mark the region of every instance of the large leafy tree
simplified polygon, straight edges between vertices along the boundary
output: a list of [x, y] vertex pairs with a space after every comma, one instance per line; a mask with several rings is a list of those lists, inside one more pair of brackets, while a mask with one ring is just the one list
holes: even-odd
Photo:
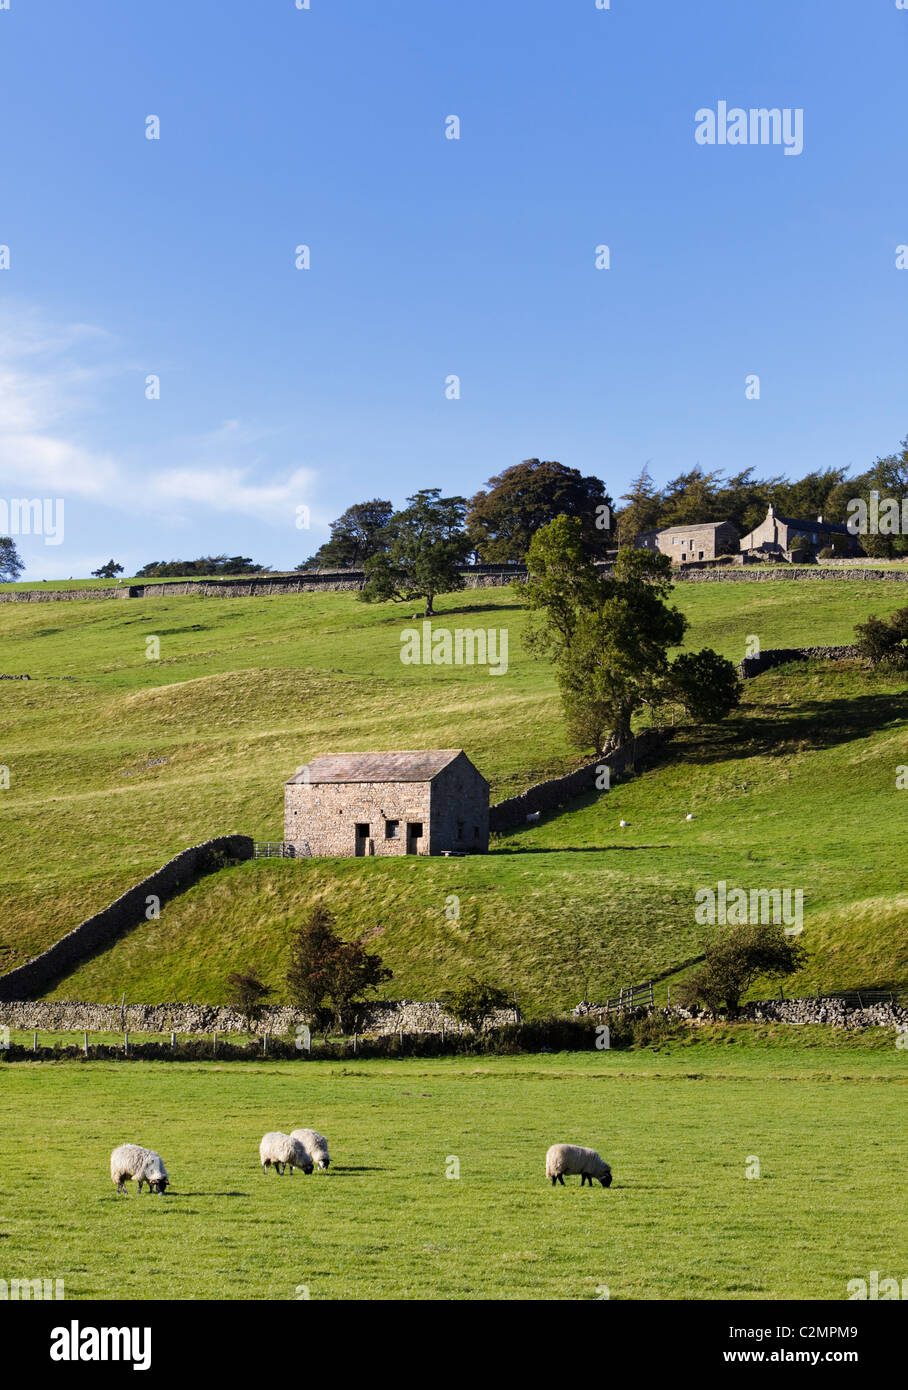
[[363, 1002], [365, 995], [393, 977], [392, 972], [383, 965], [379, 956], [367, 951], [362, 940], [345, 941], [337, 934], [333, 915], [327, 907], [318, 903], [291, 933], [289, 965], [286, 978], [291, 1001], [304, 1013], [311, 1026], [326, 1032], [333, 1025], [341, 1029], [351, 1026], [357, 1006]]
[[721, 471], [704, 473], [698, 466], [690, 471], [679, 475], [668, 483], [663, 494], [663, 506], [660, 521], [661, 526], [676, 525], [722, 519], [715, 516], [718, 494], [721, 478]]
[[194, 560], [177, 560], [150, 562], [136, 572], [136, 577], [142, 578], [163, 577], [202, 577], [262, 573], [269, 573], [269, 567], [254, 563], [250, 557], [235, 556], [231, 558], [223, 554], [216, 556], [204, 556]]
[[25, 567], [18, 553], [14, 542], [11, 537], [0, 537], [0, 582], [12, 582], [18, 580]]
[[[829, 519], [846, 522], [853, 513], [849, 505], [853, 499], [862, 499], [872, 515], [871, 492], [877, 493], [879, 504], [891, 499], [896, 499], [900, 519], [903, 499], [908, 498], [908, 437], [902, 441], [898, 452], [875, 461], [871, 468], [854, 478], [843, 481], [833, 489], [827, 501], [826, 515]], [[862, 549], [871, 557], [896, 557], [908, 554], [908, 537], [901, 530], [900, 525], [891, 530], [887, 521], [877, 533], [859, 534]]]
[[[647, 551], [621, 548], [612, 573], [601, 575], [584, 555], [577, 521], [561, 517], [534, 536], [528, 556], [527, 597], [533, 616], [526, 641], [534, 652], [547, 654], [554, 663], [570, 739], [580, 749], [592, 745], [598, 754], [625, 741], [631, 733], [633, 716], [646, 705], [655, 706], [684, 689], [695, 717], [710, 721], [724, 717], [740, 700], [740, 687], [731, 664], [707, 649], [698, 654], [694, 673], [689, 658], [676, 672], [667, 652], [682, 641], [688, 623], [682, 613], [667, 602], [672, 588], [669, 557]], [[708, 681], [709, 689], [692, 694], [692, 673]]]
[[384, 531], [393, 514], [392, 502], [376, 498], [347, 508], [330, 526], [331, 536], [301, 568], [355, 568], [363, 565], [366, 560], [385, 546]]
[[620, 500], [626, 504], [620, 511], [618, 522], [618, 539], [621, 546], [634, 547], [637, 534], [658, 528], [662, 525], [663, 501], [662, 493], [656, 488], [648, 467], [644, 466], [640, 473], [632, 482], [628, 491]]
[[407, 508], [393, 515], [381, 534], [383, 547], [365, 561], [365, 581], [360, 597], [367, 602], [391, 600], [410, 602], [422, 598], [425, 602], [425, 617], [433, 616], [434, 600], [439, 593], [463, 589], [464, 580], [460, 570], [470, 550], [470, 542], [464, 530], [466, 500], [460, 496], [442, 497], [438, 488], [421, 490], [407, 499]]
[[123, 573], [124, 566], [111, 559], [104, 563], [96, 570], [91, 572], [94, 577], [112, 578], [119, 574]]
[[612, 500], [601, 480], [555, 461], [543, 461], [533, 458], [508, 468], [489, 479], [487, 485], [471, 499], [467, 516], [467, 526], [474, 548], [483, 561], [495, 564], [525, 559], [533, 536], [540, 528], [560, 515], [578, 519], [584, 548], [591, 557], [602, 557], [612, 540], [614, 520]]
[[737, 1013], [743, 993], [760, 977], [779, 978], [795, 973], [805, 963], [806, 953], [802, 945], [777, 925], [760, 923], [736, 926], [707, 946], [703, 965], [678, 988], [678, 997], [683, 1004], [692, 1005], [699, 1001], [715, 1011], [724, 1003], [732, 1016]]

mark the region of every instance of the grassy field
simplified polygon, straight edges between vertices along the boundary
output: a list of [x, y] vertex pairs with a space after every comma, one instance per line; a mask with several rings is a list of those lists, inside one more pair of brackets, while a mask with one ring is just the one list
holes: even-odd
[[[802, 888], [808, 967], [785, 987], [790, 992], [874, 986], [901, 989], [908, 980], [908, 908], [900, 857], [893, 853], [892, 822], [900, 804], [894, 778], [908, 707], [899, 680], [856, 672], [797, 666], [767, 674], [748, 686], [748, 704], [735, 719], [705, 737], [680, 729], [653, 768], [604, 795], [581, 798], [570, 811], [500, 839], [494, 854], [461, 860], [257, 861], [205, 878], [165, 908], [160, 920], [143, 924], [58, 984], [53, 997], [118, 1001], [124, 988], [133, 999], [223, 1001], [227, 973], [251, 965], [282, 995], [289, 925], [316, 899], [330, 904], [346, 930], [367, 931], [395, 977], [391, 991], [406, 997], [427, 997], [472, 973], [515, 990], [530, 1013], [571, 1006], [582, 998], [602, 998], [627, 983], [662, 974], [699, 954], [708, 931], [694, 922], [694, 890], [723, 879], [733, 886]], [[458, 899], [459, 919], [449, 916], [452, 896]]]
[[[568, 1299], [665, 1299], [846, 1298], [846, 1281], [874, 1269], [901, 1277], [908, 1257], [904, 1241], [903, 1126], [905, 1053], [883, 1047], [795, 1049], [702, 1043], [660, 1052], [358, 1064], [12, 1064], [1, 1073], [0, 1276], [64, 1278], [66, 1298], [296, 1299], [307, 1290], [310, 1298]], [[264, 1130], [310, 1124], [330, 1136], [333, 1164], [329, 1173], [279, 1178], [258, 1168], [257, 1143]], [[163, 1152], [173, 1185], [166, 1198], [118, 1197], [109, 1179], [109, 1150], [122, 1141], [142, 1142]], [[544, 1178], [544, 1150], [556, 1140], [590, 1143], [612, 1162], [612, 1189], [551, 1188]], [[755, 1155], [762, 1176], [744, 1176]]]
[[[690, 909], [692, 885], [717, 882], [803, 887], [817, 961], [809, 985], [904, 984], [908, 974], [899, 936], [906, 905], [890, 831], [900, 810], [894, 768], [903, 757], [907, 705], [900, 682], [849, 672], [770, 672], [748, 686], [746, 706], [737, 718], [706, 739], [682, 729], [655, 770], [534, 829], [506, 838], [486, 860], [248, 865], [202, 883], [168, 907], [154, 930], [141, 928], [60, 986], [64, 996], [221, 999], [224, 975], [237, 964], [253, 964], [280, 978], [285, 923], [315, 896], [325, 895], [354, 928], [376, 932], [400, 994], [425, 995], [469, 970], [495, 974], [538, 1009], [575, 1001], [587, 981], [593, 992], [669, 968], [697, 950]], [[508, 628], [509, 670], [495, 679], [482, 668], [402, 666], [399, 634], [411, 615], [399, 607], [367, 607], [344, 593], [224, 600], [195, 597], [0, 607], [0, 668], [30, 673], [31, 682], [0, 682], [0, 762], [10, 768], [10, 787], [0, 792], [0, 969], [33, 955], [185, 845], [228, 830], [279, 838], [283, 780], [315, 752], [364, 748], [464, 746], [490, 779], [494, 799], [571, 766], [550, 669], [525, 655], [520, 591], [493, 590], [445, 596], [435, 624]], [[688, 646], [710, 645], [736, 659], [754, 635], [763, 647], [849, 640], [855, 621], [904, 601], [901, 583], [679, 585], [674, 598], [691, 620]], [[461, 919], [453, 926], [443, 912], [451, 892], [461, 897]], [[148, 636], [160, 638], [160, 661], [145, 660]]]

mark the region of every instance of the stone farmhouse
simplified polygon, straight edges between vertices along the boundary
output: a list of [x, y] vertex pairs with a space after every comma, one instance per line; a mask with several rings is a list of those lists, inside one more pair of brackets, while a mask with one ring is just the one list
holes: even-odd
[[740, 552], [791, 560], [792, 546], [797, 537], [802, 537], [811, 551], [834, 547], [836, 552], [846, 556], [861, 553], [861, 548], [858, 537], [852, 534], [844, 524], [825, 521], [821, 514], [814, 520], [798, 520], [783, 517], [775, 513], [771, 503], [767, 515], [763, 522], [740, 540]]
[[489, 839], [489, 786], [462, 749], [337, 754], [316, 757], [299, 770], [285, 785], [284, 841], [298, 853], [321, 857], [345, 857], [487, 852]]
[[714, 559], [723, 554], [736, 553], [738, 549], [738, 531], [732, 523], [724, 521], [678, 525], [640, 533], [635, 538], [635, 546], [667, 554], [675, 565]]

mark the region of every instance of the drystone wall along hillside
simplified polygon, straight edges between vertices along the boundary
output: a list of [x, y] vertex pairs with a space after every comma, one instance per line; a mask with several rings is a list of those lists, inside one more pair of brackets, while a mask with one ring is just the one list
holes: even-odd
[[[63, 1032], [115, 1033], [127, 1030], [131, 1033], [225, 1034], [245, 1031], [244, 1019], [236, 1010], [229, 1007], [188, 1003], [112, 1005], [73, 1001], [0, 1002], [0, 1024], [15, 1029]], [[399, 1001], [374, 1001], [362, 1007], [360, 1032], [364, 1035], [389, 1035], [402, 1030], [406, 1033], [433, 1033], [466, 1031], [465, 1027], [447, 1014], [439, 1001]], [[304, 1014], [290, 1006], [267, 1007], [251, 1029], [258, 1035], [282, 1036], [294, 1033], [304, 1021]], [[509, 1008], [496, 1011], [492, 1021], [495, 1025], [518, 1022], [516, 1010]]]
[[647, 730], [617, 749], [563, 776], [534, 785], [521, 794], [504, 800], [490, 807], [490, 831], [501, 831], [525, 825], [528, 815], [554, 810], [572, 798], [595, 789], [597, 777], [605, 765], [613, 772], [621, 771], [636, 761], [642, 761], [650, 754], [665, 734]]
[[99, 912], [92, 915], [34, 959], [0, 976], [0, 1000], [25, 999], [47, 987], [91, 954], [111, 944], [125, 931], [144, 920], [149, 896], [155, 895], [162, 903], [201, 874], [217, 867], [224, 856], [234, 860], [252, 858], [254, 846], [252, 839], [242, 835], [229, 835], [215, 838], [183, 851]]
[[855, 659], [861, 655], [857, 647], [852, 645], [783, 649], [766, 649], [758, 655], [746, 657], [739, 663], [739, 674], [745, 679], [753, 677], [768, 669], [793, 661]]
[[732, 583], [748, 583], [799, 580], [841, 581], [890, 579], [908, 581], [908, 570], [872, 569], [861, 566], [830, 568], [821, 565], [807, 566], [764, 567], [758, 564], [739, 568], [707, 570], [685, 566], [672, 571], [672, 582]]
[[[741, 1006], [736, 1021], [776, 1022], [794, 1025], [821, 1024], [850, 1029], [861, 1029], [873, 1027], [891, 1027], [903, 1033], [908, 1027], [908, 1009], [894, 1002], [869, 1003], [863, 1007], [855, 1007], [849, 1002], [840, 998], [811, 996], [803, 998], [753, 1001]], [[726, 1016], [706, 1010], [696, 1011], [676, 1005], [653, 1008], [646, 1006], [627, 1011], [626, 1017], [633, 1019], [655, 1016], [699, 1026], [727, 1021]], [[605, 1005], [584, 1001], [570, 1012], [577, 1017], [602, 1014], [605, 1021], [609, 1015]]]

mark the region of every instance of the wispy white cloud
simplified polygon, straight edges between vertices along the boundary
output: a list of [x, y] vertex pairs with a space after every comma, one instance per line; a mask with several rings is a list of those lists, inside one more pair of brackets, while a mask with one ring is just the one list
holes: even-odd
[[164, 470], [152, 478], [150, 485], [152, 498], [160, 502], [167, 501], [178, 504], [195, 504], [207, 506], [218, 512], [251, 515], [261, 520], [278, 522], [292, 519], [298, 506], [307, 505], [312, 496], [317, 475], [312, 469], [298, 468], [283, 481], [256, 482], [250, 468], [224, 467], [187, 467]]
[[292, 526], [299, 507], [311, 506], [318, 478], [316, 471], [303, 466], [274, 472], [260, 453], [263, 440], [275, 433], [232, 418], [196, 435], [175, 440], [167, 449], [168, 466], [161, 468], [130, 440], [122, 458], [91, 444], [91, 420], [104, 410], [104, 388], [127, 369], [113, 357], [111, 338], [104, 331], [85, 324], [49, 325], [29, 310], [17, 314], [8, 309], [0, 313], [0, 496], [49, 496], [89, 500], [118, 512], [151, 514], [171, 526], [203, 520], [206, 514], [232, 515], [278, 526]]

